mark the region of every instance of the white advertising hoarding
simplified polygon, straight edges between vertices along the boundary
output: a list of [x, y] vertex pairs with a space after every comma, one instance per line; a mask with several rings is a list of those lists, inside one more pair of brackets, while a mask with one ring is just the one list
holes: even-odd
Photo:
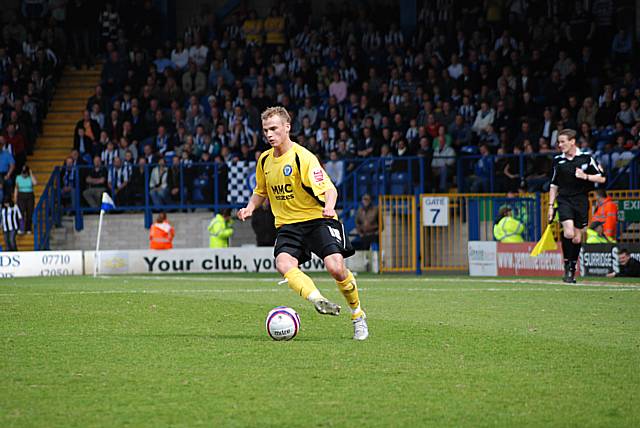
[[0, 253], [0, 278], [26, 277], [45, 276], [58, 276], [79, 275], [83, 274], [83, 251], [40, 251], [38, 252], [8, 252]]
[[493, 241], [470, 241], [468, 244], [468, 250], [469, 272], [470, 276], [497, 276], [497, 242]]
[[[146, 273], [151, 274], [174, 273], [220, 273], [243, 272], [276, 272], [272, 247], [234, 247], [221, 249], [184, 249], [162, 250], [126, 250], [100, 251], [99, 274], [126, 274], [133, 273], [137, 274]], [[347, 260], [347, 266], [356, 271], [363, 271], [368, 269], [364, 252], [358, 252], [352, 257]], [[314, 257], [311, 261], [304, 264], [301, 268], [306, 271], [324, 271], [324, 266], [321, 260]], [[86, 251], [85, 256], [85, 272], [93, 272], [94, 264], [94, 252]]]

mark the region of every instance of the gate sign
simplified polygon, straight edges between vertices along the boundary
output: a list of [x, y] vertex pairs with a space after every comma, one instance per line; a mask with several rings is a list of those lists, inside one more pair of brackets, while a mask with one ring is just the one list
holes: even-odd
[[422, 226], [449, 226], [449, 197], [426, 197], [422, 197]]
[[629, 199], [618, 201], [618, 209], [619, 207], [618, 215], [620, 221], [631, 222], [640, 222], [640, 199]]

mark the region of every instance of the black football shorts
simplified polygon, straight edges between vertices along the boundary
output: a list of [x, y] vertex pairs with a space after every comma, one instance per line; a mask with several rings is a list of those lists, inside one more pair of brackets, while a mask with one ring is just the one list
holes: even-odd
[[283, 252], [289, 254], [297, 259], [299, 264], [303, 264], [311, 259], [311, 253], [316, 254], [320, 259], [324, 259], [328, 255], [339, 253], [345, 258], [352, 256], [355, 252], [344, 230], [344, 227], [340, 221], [333, 219], [316, 219], [303, 222], [290, 224], [281, 226], [277, 231], [277, 236], [274, 251], [274, 257]]
[[589, 203], [587, 195], [576, 195], [574, 196], [558, 196], [557, 201], [558, 205], [557, 209], [560, 222], [568, 220], [574, 220], [574, 227], [581, 229], [585, 228], [588, 224], [588, 219]]

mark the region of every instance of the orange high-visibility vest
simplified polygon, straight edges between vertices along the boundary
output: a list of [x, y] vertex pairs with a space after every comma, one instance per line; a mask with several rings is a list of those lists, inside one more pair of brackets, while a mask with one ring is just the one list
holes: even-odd
[[592, 221], [599, 221], [604, 223], [603, 231], [606, 236], [614, 240], [616, 239], [617, 214], [618, 210], [617, 204], [610, 197], [606, 197], [602, 203], [596, 206], [596, 210], [592, 217]]
[[158, 250], [170, 249], [173, 247], [172, 243], [175, 233], [174, 228], [166, 221], [162, 223], [153, 223], [150, 229], [149, 237], [150, 241], [150, 248]]

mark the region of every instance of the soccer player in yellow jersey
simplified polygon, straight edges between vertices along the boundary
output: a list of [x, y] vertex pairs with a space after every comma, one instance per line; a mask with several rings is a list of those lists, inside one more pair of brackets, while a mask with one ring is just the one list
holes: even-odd
[[277, 236], [274, 252], [276, 268], [286, 279], [289, 287], [301, 296], [313, 303], [317, 311], [322, 314], [339, 315], [341, 307], [322, 296], [310, 277], [299, 269], [299, 265], [309, 260], [312, 252], [322, 259], [327, 270], [335, 280], [338, 287], [350, 306], [355, 340], [366, 340], [369, 333], [365, 314], [361, 307], [355, 278], [345, 265], [344, 258], [353, 255], [354, 251], [337, 216], [335, 209], [337, 190], [315, 156], [303, 147], [293, 142], [289, 136], [291, 118], [284, 107], [270, 107], [261, 114], [264, 135], [272, 148], [264, 152], [259, 159], [256, 168], [256, 188], [247, 206], [238, 211], [238, 218], [244, 221], [268, 198], [274, 214]]

